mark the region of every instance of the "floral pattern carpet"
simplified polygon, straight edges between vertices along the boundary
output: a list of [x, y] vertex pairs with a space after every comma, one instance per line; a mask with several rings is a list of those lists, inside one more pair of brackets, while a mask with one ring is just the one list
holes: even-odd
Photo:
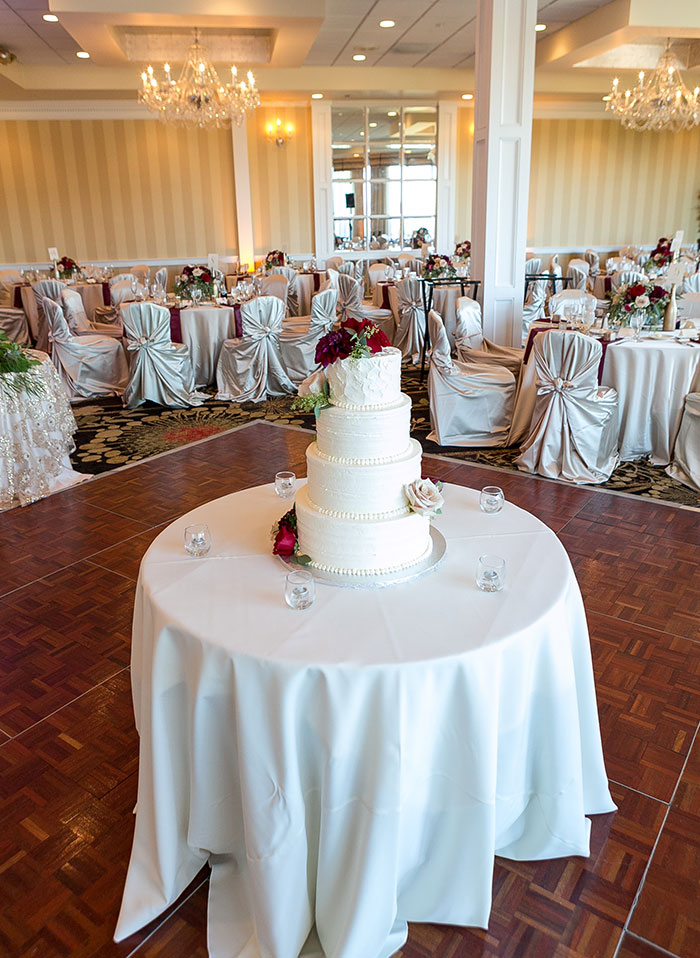
[[[273, 399], [257, 404], [219, 401], [213, 397], [202, 406], [183, 409], [166, 408], [148, 404], [133, 410], [124, 410], [119, 399], [89, 401], [72, 407], [77, 420], [76, 449], [71, 459], [78, 472], [99, 474], [221, 433], [249, 422], [262, 419], [282, 425], [290, 425], [314, 430], [314, 415], [292, 411], [293, 397]], [[419, 383], [419, 370], [404, 366], [402, 376], [402, 390], [412, 397], [412, 435], [421, 442], [425, 452], [490, 466], [509, 471], [517, 471], [514, 462], [518, 454], [518, 447], [491, 449], [472, 449], [460, 447], [441, 447], [426, 439], [430, 430], [427, 388]], [[662, 468], [641, 460], [619, 464], [609, 482], [597, 487], [700, 508], [700, 496], [693, 490], [668, 477]]]

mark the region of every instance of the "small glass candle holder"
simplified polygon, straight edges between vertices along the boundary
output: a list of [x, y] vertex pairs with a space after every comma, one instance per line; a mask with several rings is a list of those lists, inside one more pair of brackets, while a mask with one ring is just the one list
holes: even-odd
[[500, 487], [492, 486], [488, 486], [483, 488], [480, 494], [480, 499], [479, 503], [482, 511], [487, 514], [496, 514], [502, 511], [505, 497], [503, 491]]
[[195, 557], [199, 557], [207, 554], [211, 549], [212, 543], [211, 534], [209, 528], [206, 524], [197, 524], [186, 527], [184, 534], [184, 549], [191, 555]]
[[493, 555], [481, 555], [478, 560], [476, 576], [476, 584], [483, 592], [496, 592], [502, 590], [505, 583], [506, 563], [503, 558]]
[[282, 498], [290, 498], [295, 494], [296, 484], [296, 474], [290, 471], [284, 471], [276, 473], [274, 486], [276, 494]]
[[309, 608], [313, 603], [315, 599], [315, 582], [312, 574], [306, 571], [299, 570], [295, 570], [287, 574], [285, 585], [285, 599], [290, 608], [297, 610], [303, 610]]

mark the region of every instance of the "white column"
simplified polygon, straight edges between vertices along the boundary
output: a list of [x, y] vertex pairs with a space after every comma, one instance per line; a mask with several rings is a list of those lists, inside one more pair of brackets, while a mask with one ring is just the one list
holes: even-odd
[[521, 340], [533, 104], [537, 0], [478, 0], [476, 42], [474, 163], [472, 206], [472, 276], [482, 280], [482, 298], [485, 335], [500, 343], [519, 345]]
[[334, 254], [332, 191], [332, 128], [330, 103], [314, 101], [311, 106], [313, 180], [314, 186], [314, 211], [315, 257], [321, 261]]
[[232, 123], [232, 136], [234, 167], [234, 174], [239, 262], [249, 264], [251, 269], [254, 269], [255, 255], [255, 249], [251, 190], [248, 147], [247, 126], [245, 121], [239, 126]]
[[438, 106], [438, 127], [437, 150], [438, 165], [437, 184], [437, 199], [436, 208], [437, 218], [435, 243], [437, 252], [452, 254], [455, 244], [456, 169], [457, 149], [457, 103], [452, 101], [439, 101]]

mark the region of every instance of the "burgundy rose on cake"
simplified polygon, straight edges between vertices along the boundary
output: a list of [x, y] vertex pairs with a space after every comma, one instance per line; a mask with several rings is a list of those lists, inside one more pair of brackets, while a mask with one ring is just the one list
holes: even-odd
[[442, 483], [427, 478], [417, 480], [405, 486], [404, 490], [408, 500], [409, 509], [418, 514], [432, 519], [441, 514], [444, 503], [444, 499], [441, 493]]
[[325, 368], [335, 362], [349, 357], [360, 358], [379, 352], [391, 344], [385, 333], [369, 320], [357, 320], [351, 318], [342, 323], [338, 330], [332, 330], [318, 341], [315, 354], [315, 361]]
[[279, 521], [273, 528], [272, 532], [273, 540], [273, 554], [290, 559], [297, 564], [306, 565], [311, 561], [308, 556], [299, 554], [296, 510], [293, 506]]

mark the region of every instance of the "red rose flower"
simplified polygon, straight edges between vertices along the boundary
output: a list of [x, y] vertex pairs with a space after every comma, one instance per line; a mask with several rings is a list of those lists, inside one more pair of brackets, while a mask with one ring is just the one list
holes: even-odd
[[367, 343], [372, 353], [378, 353], [384, 348], [390, 346], [391, 344], [385, 333], [381, 329], [377, 329], [367, 340]]
[[639, 296], [643, 295], [647, 293], [647, 287], [641, 283], [637, 283], [628, 289], [628, 295], [635, 298]]
[[283, 556], [290, 556], [294, 554], [297, 538], [295, 531], [287, 526], [281, 526], [275, 536], [273, 548], [273, 554]]
[[210, 273], [205, 271], [200, 278], [204, 283], [210, 283], [212, 279], [211, 275]]
[[368, 326], [372, 324], [367, 320], [358, 320], [350, 318], [341, 323], [341, 328], [352, 331], [358, 334]]

